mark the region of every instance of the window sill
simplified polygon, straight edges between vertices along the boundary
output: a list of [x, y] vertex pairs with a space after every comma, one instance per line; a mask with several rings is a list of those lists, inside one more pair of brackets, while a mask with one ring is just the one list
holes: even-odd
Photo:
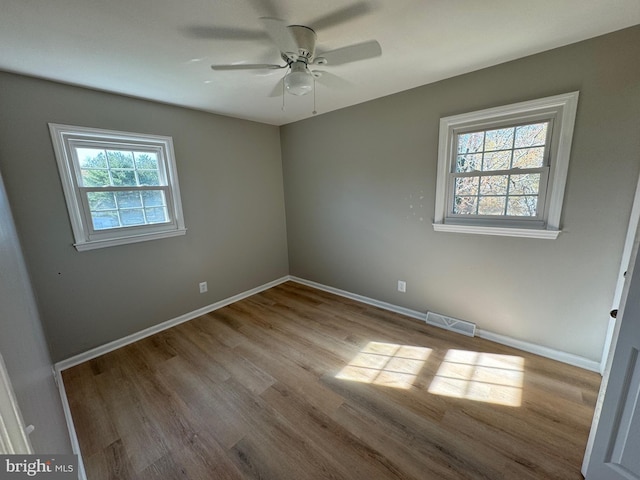
[[433, 223], [433, 227], [435, 231], [454, 233], [461, 233], [487, 235], [518, 237], [544, 239], [557, 239], [562, 230], [533, 229], [525, 228], [493, 227], [472, 225], [457, 225], [438, 223]]
[[174, 230], [140, 235], [114, 238], [99, 240], [95, 240], [74, 244], [74, 246], [79, 252], [92, 250], [102, 248], [127, 244], [172, 237], [186, 234], [186, 229], [178, 229]]

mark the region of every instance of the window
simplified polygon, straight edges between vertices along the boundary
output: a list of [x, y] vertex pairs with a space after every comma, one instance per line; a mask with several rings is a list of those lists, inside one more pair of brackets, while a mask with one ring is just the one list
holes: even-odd
[[560, 232], [560, 220], [578, 97], [578, 92], [443, 118], [440, 122], [439, 152], [434, 229], [440, 231], [541, 238], [557, 238]]
[[50, 130], [75, 239], [75, 247], [80, 251], [179, 235], [186, 233], [183, 218], [172, 141], [169, 137], [112, 131], [55, 124], [49, 124]]

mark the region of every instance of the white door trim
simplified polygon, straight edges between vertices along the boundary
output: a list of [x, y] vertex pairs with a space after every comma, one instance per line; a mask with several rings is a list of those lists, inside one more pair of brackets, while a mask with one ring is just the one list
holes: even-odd
[[24, 423], [10, 380], [2, 355], [0, 353], [0, 454], [32, 454], [33, 450], [29, 439], [24, 427]]
[[[619, 309], [621, 298], [625, 282], [625, 272], [628, 270], [636, 239], [636, 234], [640, 220], [640, 177], [637, 184], [625, 241], [621, 259], [620, 267], [615, 291], [611, 309]], [[605, 372], [608, 359], [611, 350], [616, 320], [610, 317], [602, 354], [600, 365], [600, 370], [601, 376]]]

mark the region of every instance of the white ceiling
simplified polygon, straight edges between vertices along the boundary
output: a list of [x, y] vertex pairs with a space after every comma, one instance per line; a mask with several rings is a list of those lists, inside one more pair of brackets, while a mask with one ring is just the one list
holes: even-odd
[[319, 114], [631, 26], [640, 23], [640, 0], [258, 0], [0, 0], [0, 69], [276, 125], [281, 125], [312, 116], [313, 96], [295, 97], [287, 93], [284, 112], [281, 97], [268, 96], [286, 70], [213, 72], [209, 65], [232, 63], [281, 63], [278, 51], [262, 32], [259, 17], [270, 16], [317, 28], [318, 49], [327, 50], [375, 39], [382, 45], [382, 57], [322, 69], [347, 80], [340, 89], [316, 85], [317, 110]]

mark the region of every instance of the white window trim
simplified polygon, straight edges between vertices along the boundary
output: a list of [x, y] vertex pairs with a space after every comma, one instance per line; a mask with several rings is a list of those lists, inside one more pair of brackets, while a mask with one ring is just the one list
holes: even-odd
[[[181, 201], [172, 137], [116, 131], [49, 123], [49, 127], [75, 241], [74, 246], [79, 251], [83, 251], [182, 235], [186, 234]], [[167, 203], [172, 221], [167, 224], [159, 224], [119, 228], [97, 233], [93, 229], [90, 218], [84, 206], [78, 183], [72, 143], [84, 141], [112, 142], [116, 144], [128, 143], [153, 149], [162, 153], [167, 179], [168, 188]]]
[[[564, 193], [568, 169], [579, 91], [560, 95], [441, 118], [440, 123], [435, 210], [433, 226], [435, 231], [550, 239], [556, 239], [561, 232], [560, 223]], [[447, 183], [452, 166], [456, 131], [477, 124], [482, 128], [492, 122], [508, 121], [510, 119], [518, 120], [550, 112], [555, 114], [553, 135], [558, 136], [551, 141], [556, 142], [555, 155], [551, 162], [545, 209], [546, 213], [546, 228], [525, 228], [504, 226], [500, 226], [500, 220], [494, 222], [490, 225], [455, 224], [446, 222], [448, 206]]]

